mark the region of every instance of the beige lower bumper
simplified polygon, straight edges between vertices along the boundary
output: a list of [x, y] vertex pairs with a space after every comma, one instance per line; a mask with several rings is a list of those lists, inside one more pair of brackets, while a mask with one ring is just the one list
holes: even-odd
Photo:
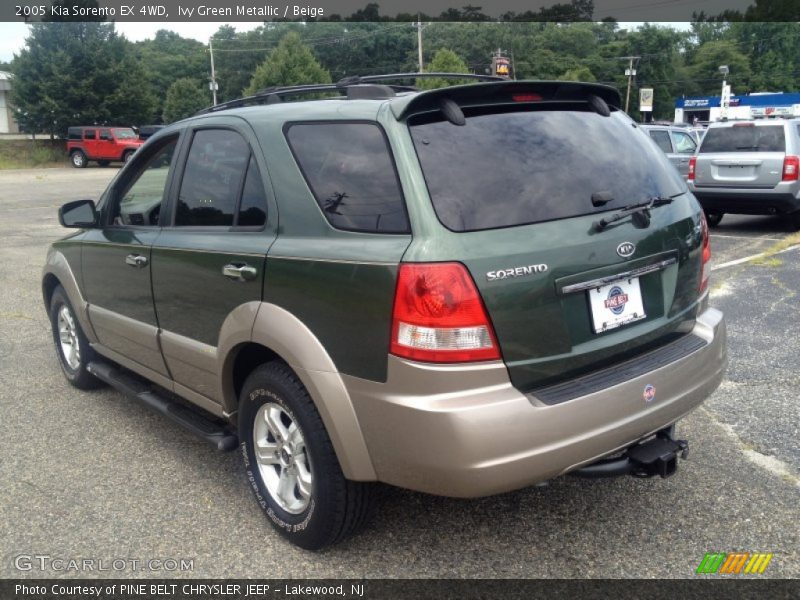
[[[459, 497], [478, 497], [518, 489], [559, 475], [616, 451], [672, 423], [699, 405], [721, 382], [726, 365], [726, 331], [722, 312], [709, 308], [699, 316], [692, 333], [706, 342], [703, 348], [643, 376], [555, 405], [546, 405], [523, 395], [511, 385], [503, 362], [452, 366], [421, 364], [390, 356], [387, 383], [381, 384], [350, 377], [343, 378], [355, 408], [378, 479], [387, 483], [429, 493]], [[655, 398], [646, 403], [642, 394], [646, 385], [655, 386]]]

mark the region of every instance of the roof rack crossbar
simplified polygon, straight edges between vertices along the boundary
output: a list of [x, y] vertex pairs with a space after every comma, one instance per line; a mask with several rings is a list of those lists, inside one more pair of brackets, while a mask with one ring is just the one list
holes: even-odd
[[350, 85], [358, 83], [370, 83], [379, 81], [426, 78], [467, 79], [471, 79], [485, 81], [508, 81], [508, 79], [500, 76], [465, 73], [437, 72], [408, 72], [402, 73], [345, 77], [338, 82], [338, 85]]

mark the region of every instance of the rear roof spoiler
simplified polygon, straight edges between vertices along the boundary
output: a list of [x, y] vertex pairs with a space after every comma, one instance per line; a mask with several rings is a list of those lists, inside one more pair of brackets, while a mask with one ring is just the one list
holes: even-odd
[[588, 83], [557, 81], [508, 81], [462, 85], [436, 89], [415, 94], [399, 96], [390, 102], [392, 112], [397, 119], [401, 120], [412, 114], [416, 113], [439, 110], [442, 99], [450, 99], [462, 107], [492, 104], [505, 104], [525, 101], [513, 97], [538, 96], [541, 102], [588, 101], [590, 96], [594, 95], [603, 99], [610, 107], [621, 108], [621, 98], [617, 89], [607, 85]]

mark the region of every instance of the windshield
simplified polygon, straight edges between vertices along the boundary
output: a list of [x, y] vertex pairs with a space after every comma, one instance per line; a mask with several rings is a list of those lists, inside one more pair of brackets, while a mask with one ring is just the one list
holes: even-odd
[[745, 125], [734, 125], [729, 127], [709, 128], [698, 153], [723, 152], [785, 152], [784, 125], [758, 126], [751, 124]]
[[[437, 216], [444, 225], [453, 231], [471, 231], [519, 225], [564, 218], [616, 209], [656, 197], [670, 197], [685, 192], [685, 183], [654, 144], [622, 112], [613, 112], [610, 118], [578, 110], [518, 110], [468, 115], [466, 126], [456, 126], [439, 119], [438, 113], [413, 117], [410, 122], [410, 130]], [[593, 193], [607, 201], [600, 206], [592, 205]]]
[[138, 135], [134, 131], [133, 129], [127, 128], [115, 128], [113, 130], [114, 134], [117, 139], [138, 139]]

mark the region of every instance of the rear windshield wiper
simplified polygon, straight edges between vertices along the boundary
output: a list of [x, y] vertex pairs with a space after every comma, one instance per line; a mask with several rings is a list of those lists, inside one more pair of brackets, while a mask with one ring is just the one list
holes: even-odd
[[670, 197], [652, 197], [647, 201], [627, 206], [610, 217], [602, 218], [592, 224], [596, 231], [601, 231], [611, 224], [627, 217], [633, 215], [635, 224], [642, 227], [647, 227], [650, 222], [650, 209], [659, 206], [670, 204], [674, 199]]

